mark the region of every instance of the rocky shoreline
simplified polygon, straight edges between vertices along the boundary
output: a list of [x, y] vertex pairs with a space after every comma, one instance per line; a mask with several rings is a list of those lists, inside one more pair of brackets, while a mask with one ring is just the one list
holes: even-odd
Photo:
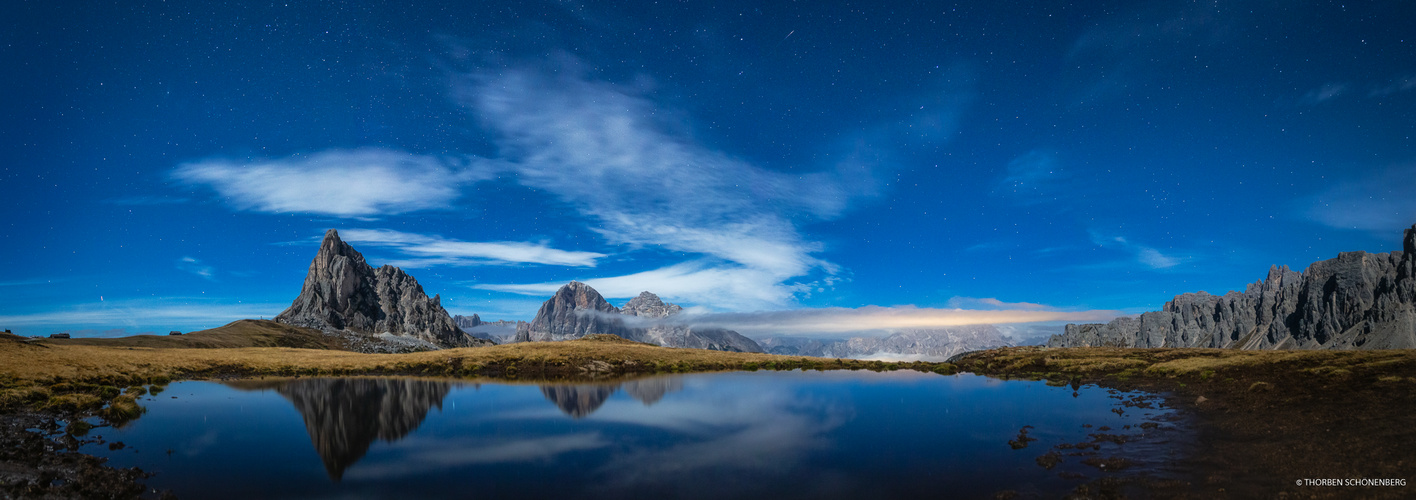
[[170, 492], [159, 492], [146, 488], [142, 481], [150, 475], [138, 468], [116, 468], [105, 465], [105, 459], [79, 452], [80, 446], [89, 443], [105, 444], [100, 438], [90, 436], [91, 429], [85, 424], [70, 424], [83, 421], [61, 413], [25, 411], [18, 413], [0, 413], [0, 497], [34, 499], [102, 498], [110, 499], [175, 498]]

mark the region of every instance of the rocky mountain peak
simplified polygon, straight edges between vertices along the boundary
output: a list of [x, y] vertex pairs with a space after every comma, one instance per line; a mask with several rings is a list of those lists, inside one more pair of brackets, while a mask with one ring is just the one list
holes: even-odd
[[440, 296], [428, 297], [417, 280], [397, 267], [386, 265], [374, 270], [359, 252], [339, 238], [337, 231], [332, 229], [327, 232], [309, 269], [301, 291], [290, 307], [275, 317], [276, 322], [325, 330], [345, 330], [369, 335], [388, 334], [414, 338], [442, 347], [481, 345], [483, 341], [466, 335], [458, 329], [440, 303]]
[[621, 310], [622, 314], [647, 318], [662, 318], [676, 314], [683, 308], [675, 304], [666, 304], [656, 295], [648, 291], [644, 291], [626, 304]]
[[761, 352], [761, 347], [751, 340], [735, 332], [719, 328], [697, 328], [689, 326], [658, 323], [647, 325], [636, 321], [633, 326], [626, 325], [625, 316], [636, 316], [648, 319], [659, 319], [678, 313], [683, 308], [672, 304], [666, 305], [654, 294], [645, 291], [627, 303], [624, 310], [613, 307], [594, 289], [583, 283], [573, 281], [560, 288], [552, 298], [543, 303], [534, 320], [528, 324], [518, 324], [515, 341], [555, 341], [579, 338], [591, 334], [611, 334], [632, 340], [670, 347], [700, 348], [730, 351]]
[[552, 298], [543, 303], [536, 316], [526, 329], [518, 328], [517, 341], [543, 341], [572, 339], [593, 333], [607, 333], [623, 336], [625, 328], [619, 314], [620, 310], [607, 302], [595, 289], [575, 280], [559, 288]]
[[583, 283], [576, 281], [572, 281], [558, 289], [552, 300], [564, 305], [572, 305], [576, 308], [618, 313], [619, 309], [610, 304], [593, 288]]

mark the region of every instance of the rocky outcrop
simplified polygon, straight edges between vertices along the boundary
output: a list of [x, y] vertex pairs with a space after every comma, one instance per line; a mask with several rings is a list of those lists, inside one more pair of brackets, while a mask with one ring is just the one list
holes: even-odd
[[478, 314], [474, 314], [470, 317], [459, 315], [454, 315], [452, 318], [455, 325], [459, 328], [465, 331], [475, 328], [483, 324]]
[[762, 352], [759, 344], [733, 331], [709, 327], [696, 327], [671, 321], [683, 308], [674, 304], [666, 304], [656, 295], [646, 291], [633, 299], [621, 309], [609, 304], [597, 291], [585, 284], [573, 281], [559, 289], [554, 296], [543, 304], [532, 322], [518, 325], [515, 341], [555, 341], [579, 338], [589, 334], [611, 334], [632, 340], [670, 347], [693, 348], [743, 352]]
[[341, 330], [370, 335], [388, 334], [416, 339], [438, 347], [456, 347], [485, 345], [490, 342], [465, 335], [456, 325], [441, 305], [439, 295], [429, 298], [415, 279], [398, 268], [386, 265], [376, 269], [367, 264], [360, 253], [339, 238], [337, 232], [332, 229], [327, 232], [311, 265], [301, 291], [291, 306], [274, 318], [279, 323], [325, 330]]
[[771, 337], [758, 340], [766, 353], [786, 355], [838, 358], [898, 360], [943, 361], [957, 354], [970, 351], [1013, 345], [1013, 340], [991, 325], [969, 325], [956, 327], [903, 330], [884, 337], [857, 337], [841, 340], [825, 340], [794, 337]]
[[1250, 284], [1244, 292], [1231, 291], [1220, 297], [1201, 292], [1176, 296], [1159, 311], [1147, 312], [1136, 318], [1119, 318], [1107, 324], [1067, 325], [1063, 334], [1052, 336], [1047, 345], [1055, 347], [1099, 346], [1134, 347], [1202, 347], [1248, 349], [1367, 349], [1416, 348], [1416, 225], [1405, 231], [1403, 250], [1387, 253], [1343, 252], [1333, 259], [1316, 262], [1300, 273], [1274, 266], [1263, 280]]
[[621, 313], [627, 315], [654, 319], [667, 317], [681, 312], [682, 308], [675, 304], [664, 304], [658, 296], [645, 290], [639, 295], [632, 299], [621, 309]]

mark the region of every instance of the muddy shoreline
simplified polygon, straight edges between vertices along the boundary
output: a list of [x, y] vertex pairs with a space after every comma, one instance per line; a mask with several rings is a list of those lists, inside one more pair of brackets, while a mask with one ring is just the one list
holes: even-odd
[[163, 493], [147, 489], [142, 482], [149, 476], [139, 468], [116, 468], [105, 465], [106, 459], [75, 451], [83, 444], [101, 442], [90, 434], [103, 428], [89, 428], [85, 424], [68, 425], [76, 421], [74, 416], [50, 412], [19, 412], [0, 414], [0, 497], [31, 499], [104, 498], [108, 499], [163, 498]]

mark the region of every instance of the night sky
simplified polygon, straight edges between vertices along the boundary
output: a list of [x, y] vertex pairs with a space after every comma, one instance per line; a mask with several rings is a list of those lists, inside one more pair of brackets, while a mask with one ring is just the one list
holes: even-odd
[[1251, 1], [1035, 2], [414, 2], [83, 2], [10, 0], [0, 5], [0, 263], [0, 327], [31, 335], [63, 331], [92, 335], [209, 328], [240, 318], [272, 317], [294, 300], [324, 230], [335, 228], [375, 265], [394, 264], [408, 271], [452, 313], [529, 320], [541, 302], [567, 280], [585, 280], [617, 305], [646, 289], [701, 314], [804, 318], [799, 327], [777, 322], [783, 333], [840, 332], [985, 320], [1031, 328], [1153, 310], [1178, 292], [1241, 290], [1276, 264], [1299, 268], [1342, 251], [1399, 251], [1401, 231], [1416, 219], [1416, 3]]

